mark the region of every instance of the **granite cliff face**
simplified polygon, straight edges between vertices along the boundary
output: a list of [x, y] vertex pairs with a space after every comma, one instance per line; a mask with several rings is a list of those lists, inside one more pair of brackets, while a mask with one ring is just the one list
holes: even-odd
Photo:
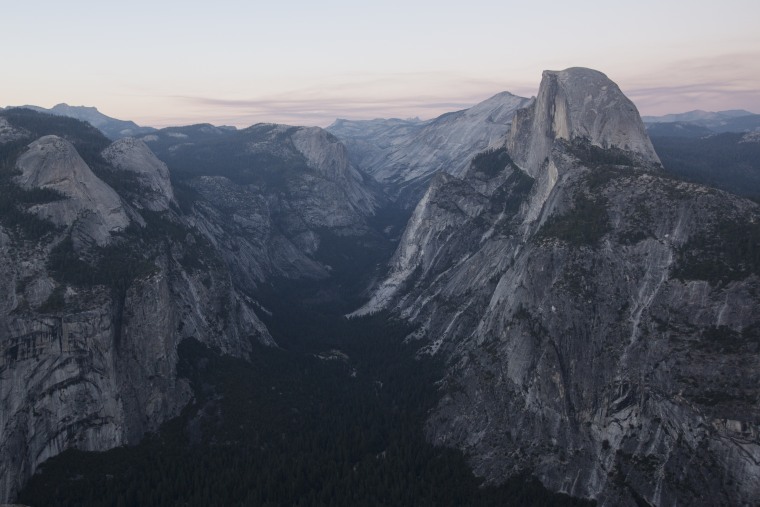
[[760, 493], [760, 416], [758, 400], [760, 305], [757, 255], [760, 210], [756, 204], [726, 193], [669, 178], [657, 168], [658, 162], [636, 112], [614, 84], [597, 72], [581, 69], [545, 73], [536, 103], [517, 113], [505, 147], [476, 156], [464, 178], [437, 175], [414, 212], [391, 263], [390, 272], [360, 314], [389, 309], [420, 327], [410, 339], [419, 340], [421, 353], [442, 354], [448, 366], [441, 384], [441, 401], [427, 421], [427, 435], [433, 442], [464, 449], [476, 473], [495, 483], [529, 469], [550, 489], [599, 500], [602, 505], [750, 504]]
[[429, 121], [401, 120], [396, 119], [363, 121], [338, 120], [327, 129], [335, 135], [346, 145], [352, 161], [360, 168], [391, 189], [391, 193], [395, 195], [407, 191], [419, 197], [432, 176], [440, 172], [461, 176], [466, 171], [472, 156], [494, 144], [501, 142], [508, 131], [515, 111], [528, 105], [531, 100], [504, 92], [492, 97], [466, 110], [448, 113]]
[[144, 142], [131, 138], [125, 138], [111, 144], [101, 155], [115, 168], [133, 174], [137, 180], [137, 188], [133, 198], [139, 206], [154, 211], [167, 211], [172, 203], [176, 203], [170, 179], [168, 167], [161, 161], [156, 156]]
[[333, 136], [322, 129], [262, 124], [237, 131], [228, 131], [205, 125], [163, 130], [143, 139], [167, 162], [186, 193], [196, 196], [186, 200], [187, 215], [224, 256], [238, 278], [251, 288], [257, 287], [262, 281], [282, 277], [292, 279], [302, 278], [321, 279], [329, 277], [331, 267], [317, 258], [324, 239], [336, 236], [356, 239], [375, 234], [368, 225], [367, 219], [384, 204], [384, 197], [373, 180], [360, 172], [349, 162], [345, 147]]
[[753, 201], [664, 175], [634, 105], [600, 72], [577, 68], [545, 73], [535, 102], [503, 93], [473, 108], [428, 121], [335, 122], [331, 130], [262, 124], [239, 130], [203, 125], [166, 129], [112, 143], [83, 123], [17, 110], [0, 112], [0, 349], [0, 500], [9, 499], [44, 460], [69, 448], [100, 450], [134, 442], [179, 412], [193, 396], [186, 381], [177, 378], [177, 345], [191, 337], [223, 353], [245, 358], [274, 341], [257, 315], [271, 312], [256, 298], [267, 289], [300, 280], [317, 287], [322, 305], [338, 283], [331, 279], [340, 263], [352, 263], [389, 246], [393, 232], [376, 215], [419, 200], [383, 279], [356, 316], [386, 310], [418, 326], [409, 340], [445, 361], [439, 402], [426, 421], [430, 441], [464, 450], [475, 472], [494, 484], [527, 470], [553, 490], [598, 500], [602, 505], [751, 504], [760, 496], [760, 278], [760, 208]]
[[603, 74], [595, 70], [580, 68], [573, 68], [562, 71], [544, 71], [536, 102], [516, 113], [512, 128], [507, 139], [506, 148], [517, 165], [529, 175], [537, 180], [535, 192], [538, 197], [532, 201], [528, 219], [534, 220], [559, 177], [558, 164], [553, 158], [554, 147], [558, 141], [583, 141], [591, 146], [618, 152], [639, 165], [653, 167], [659, 165], [659, 159], [653, 148], [636, 108], [614, 83]]
[[177, 243], [164, 253], [152, 252], [150, 269], [136, 275], [125, 289], [105, 283], [72, 283], [47, 268], [54, 243], [31, 251], [2, 231], [2, 257], [14, 263], [4, 268], [0, 282], [5, 299], [0, 315], [0, 380], [0, 426], [2, 430], [0, 442], [0, 493], [4, 499], [11, 497], [40, 463], [68, 448], [100, 450], [137, 442], [146, 431], [155, 431], [161, 423], [177, 414], [190, 398], [190, 387], [176, 376], [177, 344], [189, 336], [234, 355], [250, 354], [253, 340], [271, 344], [269, 334], [253, 312], [252, 302], [236, 290], [228, 273], [219, 267], [208, 272], [189, 270], [181, 262], [192, 246]]
[[[33, 112], [13, 110], [0, 115], [0, 184], [7, 199], [0, 214], [0, 381], [0, 500], [10, 499], [40, 463], [68, 448], [100, 450], [133, 443], [179, 412], [192, 396], [187, 381], [177, 378], [177, 347], [182, 340], [193, 338], [224, 354], [248, 358], [257, 344], [276, 345], [255, 311], [265, 311], [253, 295], [257, 285], [281, 277], [329, 278], [330, 267], [315, 258], [321, 238], [330, 235], [351, 237], [368, 233], [367, 219], [378, 206], [382, 195], [371, 189], [372, 182], [349, 164], [344, 147], [323, 130], [265, 126], [238, 132], [202, 126], [185, 132], [161, 131], [149, 140], [176, 169], [182, 195], [178, 197], [166, 167], [143, 140], [125, 139], [112, 143], [82, 123], [66, 119], [51, 121]], [[204, 155], [216, 163], [207, 166]]]
[[14, 181], [23, 188], [28, 189], [37, 188], [51, 190], [62, 194], [63, 198], [47, 203], [35, 205], [28, 211], [59, 226], [74, 226], [91, 240], [101, 246], [109, 241], [111, 233], [123, 230], [131, 222], [119, 195], [95, 175], [80, 156], [72, 144], [57, 136], [51, 135], [40, 138], [29, 145], [28, 150], [19, 157], [15, 166], [22, 172]]
[[587, 139], [592, 145], [605, 149], [614, 148], [628, 152], [636, 161], [645, 164], [657, 164], [659, 160], [654, 150], [635, 106], [620, 90], [617, 85], [600, 72], [583, 68], [572, 68], [562, 71], [544, 71], [538, 95], [535, 102], [515, 115], [514, 125], [507, 142], [507, 149], [517, 164], [533, 177], [541, 170], [545, 160], [550, 154], [556, 140]]

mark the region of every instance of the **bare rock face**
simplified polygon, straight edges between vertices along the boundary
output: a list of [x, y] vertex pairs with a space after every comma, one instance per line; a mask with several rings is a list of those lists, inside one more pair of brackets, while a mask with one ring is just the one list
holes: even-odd
[[229, 277], [218, 267], [207, 272], [188, 270], [173, 256], [156, 257], [154, 271], [134, 280], [122, 295], [103, 285], [86, 286], [54, 284], [62, 300], [58, 307], [46, 302], [35, 307], [28, 298], [35, 280], [47, 279], [44, 251], [31, 252], [18, 244], [10, 243], [1, 248], [3, 258], [17, 260], [17, 266], [0, 274], [0, 289], [13, 297], [0, 311], [0, 475], [0, 498], [10, 498], [43, 461], [69, 448], [98, 451], [138, 442], [146, 431], [156, 431], [161, 423], [176, 415], [192, 397], [187, 381], [177, 378], [177, 346], [183, 339], [194, 338], [226, 353], [246, 358], [254, 341], [273, 344], [269, 333], [253, 312], [253, 302], [235, 290]]
[[531, 103], [529, 99], [502, 92], [468, 109], [446, 114], [430, 121], [376, 120], [361, 122], [339, 120], [327, 129], [346, 144], [351, 158], [360, 168], [397, 193], [407, 187], [424, 185], [435, 173], [444, 172], [461, 177], [469, 166], [470, 159], [476, 154], [492, 145], [502, 143], [507, 133], [515, 111]]
[[17, 167], [22, 173], [15, 181], [24, 188], [39, 188], [52, 190], [60, 193], [64, 198], [56, 201], [35, 206], [32, 211], [40, 217], [62, 226], [75, 226], [85, 232], [96, 244], [101, 245], [108, 243], [111, 233], [120, 231], [127, 227], [130, 221], [121, 199], [115, 191], [96, 176], [81, 158], [72, 144], [57, 136], [51, 135], [40, 138], [29, 145], [29, 149], [17, 159]]
[[593, 71], [573, 69], [559, 73], [545, 73], [537, 103], [517, 115], [507, 150], [494, 150], [475, 159], [464, 178], [436, 177], [413, 214], [391, 264], [390, 273], [360, 314], [386, 309], [420, 326], [410, 338], [419, 340], [421, 353], [443, 355], [447, 369], [441, 384], [441, 401], [427, 421], [427, 435], [434, 443], [462, 448], [477, 474], [496, 484], [522, 471], [531, 471], [550, 489], [597, 500], [603, 505], [680, 505], [751, 504], [760, 494], [760, 394], [758, 390], [760, 309], [760, 268], [751, 255], [731, 254], [733, 237], [756, 237], [760, 208], [754, 203], [723, 192], [665, 177], [658, 172], [640, 121], [631, 123], [630, 132], [620, 130], [633, 114], [620, 97], [610, 100], [611, 84]]
[[291, 137], [296, 148], [306, 159], [308, 165], [318, 171], [322, 176], [331, 181], [340, 183], [345, 189], [348, 201], [365, 214], [371, 214], [378, 206], [377, 198], [367, 191], [365, 177], [351, 165], [346, 148], [331, 134], [323, 129], [316, 127], [297, 129]]
[[557, 142], [582, 143], [607, 150], [613, 150], [641, 166], [654, 167], [659, 166], [659, 159], [654, 150], [635, 106], [620, 90], [617, 85], [600, 72], [583, 68], [571, 68], [561, 71], [544, 71], [535, 103], [515, 114], [512, 128], [507, 139], [507, 148], [515, 163], [529, 175], [536, 179], [535, 195], [528, 213], [528, 220], [535, 220], [560, 176], [558, 168], [564, 164], [553, 156]]
[[[371, 298], [363, 307], [351, 314], [351, 316], [360, 316], [374, 313], [383, 309], [393, 302], [399, 299], [414, 281], [424, 276], [439, 256], [443, 255], [456, 257], [455, 253], [446, 251], [445, 231], [453, 230], [466, 225], [468, 221], [481, 214], [488, 205], [488, 200], [468, 185], [462, 184], [461, 180], [444, 173], [439, 173], [433, 180], [408, 222], [398, 247], [391, 261], [390, 273], [375, 289]], [[406, 306], [406, 302], [398, 303], [398, 308]], [[404, 314], [412, 308], [406, 307]]]
[[103, 153], [103, 157], [117, 169], [130, 172], [136, 176], [140, 187], [135, 200], [142, 206], [153, 211], [166, 211], [174, 200], [174, 194], [166, 164], [159, 160], [143, 141], [132, 138], [125, 138], [111, 144]]
[[324, 279], [329, 277], [331, 267], [320, 262], [316, 257], [323, 239], [329, 235], [354, 238], [364, 237], [369, 231], [368, 219], [384, 204], [384, 197], [373, 180], [350, 163], [346, 149], [336, 137], [322, 129], [270, 124], [260, 124], [236, 131], [214, 129], [207, 126], [197, 126], [160, 130], [150, 142], [151, 148], [166, 161], [181, 181], [200, 197], [193, 204], [188, 218], [220, 251], [239, 280], [250, 289], [256, 288], [262, 281], [273, 278], [299, 278]]
[[572, 68], [561, 71], [544, 71], [536, 102], [517, 113], [507, 143], [508, 151], [517, 164], [533, 178], [543, 169], [555, 141], [560, 139], [568, 141], [578, 138], [585, 139], [593, 145], [604, 149], [615, 148], [635, 155], [637, 161], [643, 164], [659, 164], [659, 159], [654, 150], [635, 106], [620, 90], [618, 86], [599, 71], [582, 68]]
[[[195, 204], [191, 221], [212, 242], [225, 258], [240, 283], [249, 288], [255, 288], [263, 281], [271, 277], [322, 279], [329, 275], [324, 266], [310, 257], [319, 247], [319, 236], [310, 229], [309, 224], [291, 209], [283, 210], [278, 199], [267, 198], [260, 190], [239, 185], [224, 176], [202, 176], [192, 181], [193, 189], [204, 197], [204, 201]], [[341, 214], [335, 214], [328, 223], [351, 224], [340, 219]], [[319, 221], [321, 217], [312, 214], [308, 217], [313, 221]], [[326, 211], [323, 207], [318, 210], [319, 216]], [[286, 215], [279, 224], [281, 213]]]
[[304, 172], [288, 182], [288, 194], [282, 196], [292, 203], [282, 203], [292, 209], [293, 215], [299, 215], [309, 227], [348, 228], [361, 228], [365, 217], [370, 216], [377, 209], [379, 202], [378, 196], [369, 190], [370, 179], [358, 172], [349, 161], [345, 147], [334, 136], [323, 129], [317, 127], [307, 128], [300, 127], [288, 129], [289, 139], [299, 154], [304, 157], [307, 167], [316, 173]]
[[67, 449], [102, 450], [137, 442], [148, 431], [156, 431], [161, 423], [177, 415], [192, 396], [187, 381], [177, 378], [177, 344], [191, 337], [230, 355], [247, 358], [255, 342], [274, 344], [268, 332], [254, 312], [255, 303], [237, 290], [223, 262], [201, 255], [202, 270], [188, 263], [187, 256], [198, 257], [196, 250], [204, 247], [196, 242], [173, 242], [171, 249], [152, 258], [151, 269], [135, 275], [123, 291], [101, 284], [62, 283], [48, 272], [47, 259], [54, 244], [34, 249], [1, 233], [5, 239], [0, 246], [1, 257], [7, 261], [0, 270], [0, 291], [4, 296], [0, 304], [0, 478], [0, 498], [9, 499], [41, 462]]
[[[258, 304], [245, 294], [222, 257], [187, 218], [164, 206], [173, 198], [164, 166], [145, 150], [144, 144], [126, 140], [106, 152], [113, 166], [103, 171], [129, 171], [156, 193], [146, 195], [146, 207], [156, 211], [148, 221], [122, 203], [133, 195], [121, 196], [92, 172], [72, 144], [60, 137], [48, 136], [33, 141], [14, 163], [20, 174], [12, 181], [27, 189], [54, 189], [59, 195], [43, 195], [31, 204], [20, 200], [17, 205], [23, 213], [33, 213], [63, 227], [38, 235], [26, 235], [25, 221], [0, 217], [0, 437], [0, 502], [10, 499], [43, 461], [69, 448], [97, 451], [134, 443], [168, 419], [177, 415], [193, 395], [188, 383], [177, 376], [178, 343], [193, 338], [229, 355], [249, 357], [256, 343], [275, 345], [269, 333], [254, 311]], [[11, 124], [17, 142], [32, 133]], [[140, 218], [140, 226], [130, 228], [128, 216]], [[69, 135], [77, 136], [76, 125], [66, 125]], [[104, 139], [90, 138], [89, 143], [108, 144]], [[92, 241], [75, 242], [85, 236]]]
[[[265, 125], [239, 131], [204, 126], [156, 132], [150, 149], [141, 141], [126, 139], [110, 144], [94, 131], [74, 122], [61, 125], [61, 137], [49, 136], [34, 140], [14, 164], [21, 173], [13, 182], [28, 189], [49, 189], [58, 192], [25, 194], [15, 203], [20, 214], [0, 217], [0, 320], [0, 499], [10, 499], [42, 462], [66, 449], [103, 450], [135, 442], [180, 411], [193, 396], [187, 382], [177, 377], [178, 346], [185, 339], [195, 339], [225, 354], [249, 358], [256, 344], [275, 345], [267, 329], [254, 313], [262, 307], [250, 296], [261, 282], [279, 278], [329, 278], [331, 267], [314, 259], [324, 235], [364, 238], [369, 230], [367, 220], [383, 199], [370, 178], [353, 168], [342, 145], [324, 130]], [[5, 139], [18, 143], [35, 135], [12, 122], [32, 125], [44, 119], [27, 112], [8, 117]], [[180, 206], [170, 182], [167, 166], [155, 157], [153, 149], [175, 165], [187, 199]], [[112, 187], [95, 176], [74, 147], [97, 147], [103, 158], [91, 155]], [[23, 214], [31, 212], [63, 227], [35, 235]]]
[[[260, 284], [280, 278], [326, 279], [331, 276], [331, 261], [341, 255], [318, 257], [322, 240], [336, 237], [350, 248], [361, 242], [386, 241], [369, 226], [369, 219], [385, 200], [374, 181], [351, 165], [343, 144], [322, 129], [260, 124], [245, 130], [221, 129], [206, 125], [155, 131], [148, 147], [143, 141], [128, 138], [112, 143], [78, 121], [57, 119], [53, 128], [61, 135], [35, 138], [35, 128], [46, 118], [27, 111], [0, 116], [0, 143], [12, 142], [10, 154], [22, 143], [32, 143], [14, 162], [21, 174], [9, 182], [35, 192], [14, 193], [16, 213], [0, 217], [0, 375], [0, 502], [11, 498], [43, 461], [67, 449], [104, 450], [135, 442], [178, 413], [193, 395], [186, 381], [177, 377], [178, 347], [183, 340], [195, 339], [222, 353], [247, 358], [258, 344], [276, 345], [254, 310], [265, 311], [251, 296]], [[32, 213], [62, 227], [52, 228], [24, 214]], [[169, 177], [169, 165], [182, 188], [176, 194]], [[77, 151], [78, 146], [92, 166], [97, 176]]]

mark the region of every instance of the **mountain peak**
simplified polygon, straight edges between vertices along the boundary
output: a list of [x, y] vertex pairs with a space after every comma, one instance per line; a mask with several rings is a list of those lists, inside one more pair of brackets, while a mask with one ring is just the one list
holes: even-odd
[[119, 196], [113, 189], [95, 175], [70, 142], [56, 135], [47, 135], [29, 144], [28, 149], [18, 158], [16, 166], [21, 173], [16, 179], [16, 183], [27, 189], [39, 188], [53, 190], [65, 197], [59, 200], [34, 206], [34, 213], [40, 217], [62, 226], [75, 226], [100, 246], [109, 243], [111, 233], [122, 230], [129, 225], [130, 220]]
[[170, 208], [170, 204], [175, 200], [167, 165], [156, 157], [144, 141], [127, 137], [114, 142], [102, 152], [103, 157], [112, 164], [115, 168], [132, 173], [137, 179], [141, 187], [138, 198], [140, 205], [154, 211], [162, 211]]
[[467, 109], [444, 114], [434, 119], [424, 121], [395, 119], [362, 121], [338, 120], [327, 129], [335, 135], [346, 145], [353, 162], [380, 182], [395, 187], [392, 192], [397, 194], [408, 191], [410, 196], [420, 197], [431, 177], [438, 172], [444, 171], [455, 176], [461, 176], [465, 174], [474, 155], [494, 145], [502, 145], [516, 111], [531, 103], [532, 99], [516, 96], [508, 92], [501, 92]]
[[622, 92], [617, 85], [604, 74], [593, 69], [574, 67], [559, 71], [544, 70], [538, 95], [534, 104], [516, 114], [508, 141], [508, 148], [514, 160], [532, 176], [536, 176], [549, 156], [555, 141], [560, 140], [570, 141], [577, 138], [586, 139], [593, 145], [606, 149], [617, 148], [629, 153], [639, 162], [645, 165], [659, 164], [659, 160], [646, 133], [644, 125], [635, 106]]
[[73, 118], [82, 121], [89, 123], [100, 131], [107, 137], [114, 140], [126, 137], [133, 137], [148, 134], [156, 130], [150, 127], [141, 127], [131, 121], [120, 120], [106, 115], [102, 113], [94, 106], [72, 106], [64, 102], [62, 102], [49, 109], [34, 105], [14, 106], [9, 107], [19, 107], [33, 110], [42, 113]]
[[51, 113], [63, 116], [67, 116], [91, 122], [96, 121], [100, 124], [98, 125], [92, 124], [97, 128], [109, 121], [117, 121], [115, 119], [103, 114], [94, 106], [73, 106], [66, 103], [60, 103], [53, 106], [50, 110]]

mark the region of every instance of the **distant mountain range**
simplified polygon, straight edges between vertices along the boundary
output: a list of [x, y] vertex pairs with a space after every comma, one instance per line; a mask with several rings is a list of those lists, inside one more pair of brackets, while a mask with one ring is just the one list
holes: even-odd
[[346, 145], [352, 162], [365, 170], [379, 182], [396, 186], [395, 192], [404, 192], [419, 198], [434, 174], [443, 171], [456, 176], [462, 176], [467, 170], [472, 157], [490, 146], [500, 144], [509, 130], [514, 113], [531, 103], [531, 99], [517, 96], [507, 92], [502, 92], [467, 109], [448, 113], [427, 121], [391, 119], [379, 119], [364, 121], [337, 120], [326, 129], [337, 137]]
[[0, 501], [32, 505], [261, 505], [505, 505], [756, 505], [760, 490], [760, 204], [742, 196], [760, 197], [760, 136], [746, 111], [676, 114], [649, 126], [694, 135], [651, 138], [634, 104], [609, 77], [593, 69], [545, 71], [534, 100], [501, 93], [471, 108], [427, 120], [336, 121], [329, 129], [268, 124], [232, 129], [203, 124], [153, 130], [102, 115], [95, 108], [65, 106], [0, 110], [0, 478]]
[[[400, 178], [404, 180], [426, 179], [443, 165], [455, 164], [448, 172], [458, 174], [464, 172], [465, 162], [451, 159], [448, 151], [457, 151], [462, 141], [459, 137], [475, 138], [469, 124], [480, 124], [483, 114], [487, 118], [486, 125], [490, 125], [492, 131], [479, 133], [483, 136], [503, 135], [511, 120], [511, 112], [528, 104], [527, 99], [502, 92], [470, 109], [446, 114], [431, 120], [378, 119], [363, 121], [336, 120], [327, 130], [341, 139], [354, 154], [354, 163], [372, 166], [379, 173], [374, 175], [377, 179]], [[699, 110], [655, 116], [643, 116], [642, 120], [650, 137], [678, 137], [699, 138], [718, 133], [760, 131], [760, 115], [741, 109], [714, 112]], [[141, 126], [132, 121], [114, 118], [101, 113], [96, 107], [76, 106], [60, 103], [49, 109], [34, 105], [9, 106], [4, 109], [25, 108], [44, 113], [68, 117], [88, 122], [112, 140], [146, 135], [157, 131], [152, 127]], [[441, 154], [437, 164], [432, 159], [427, 170], [414, 166], [433, 156], [420, 153], [421, 147], [431, 143], [439, 146], [435, 151]], [[439, 130], [444, 130], [449, 135], [453, 135], [456, 148], [446, 149], [452, 139], [442, 139]], [[483, 149], [482, 141], [472, 149]], [[385, 164], [378, 164], [379, 159], [385, 160]], [[405, 171], [399, 171], [399, 167], [406, 167]], [[463, 150], [469, 155], [472, 150]], [[217, 127], [231, 129], [235, 127]]]
[[746, 110], [731, 110], [712, 112], [701, 110], [695, 110], [683, 113], [673, 113], [660, 116], [643, 116], [641, 120], [647, 123], [685, 122], [709, 122], [724, 121], [743, 116], [752, 115], [754, 114]]
[[696, 110], [685, 113], [643, 117], [649, 135], [666, 171], [681, 178], [715, 187], [757, 200], [760, 196], [760, 144], [757, 137], [760, 133], [760, 115], [744, 110], [733, 110], [714, 112]]
[[760, 114], [755, 114], [745, 110], [731, 110], [715, 112], [710, 112], [699, 110], [689, 112], [659, 116], [646, 116], [642, 118], [651, 137], [704, 137], [713, 134], [731, 132], [748, 132], [760, 130]]
[[15, 107], [30, 109], [38, 112], [73, 118], [87, 122], [99, 130], [106, 136], [112, 140], [116, 140], [127, 137], [133, 137], [148, 134], [157, 130], [151, 127], [143, 127], [138, 125], [134, 122], [117, 119], [108, 116], [102, 113], [95, 107], [79, 106], [71, 106], [64, 103], [60, 103], [49, 109], [33, 105], [14, 106], [10, 106], [5, 109], [11, 109]]

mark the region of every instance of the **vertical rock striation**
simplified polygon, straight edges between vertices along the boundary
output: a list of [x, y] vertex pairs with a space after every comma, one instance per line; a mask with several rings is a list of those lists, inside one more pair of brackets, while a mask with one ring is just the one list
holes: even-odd
[[[0, 144], [11, 165], [0, 167], [1, 182], [14, 200], [10, 212], [0, 214], [0, 500], [9, 500], [43, 461], [69, 448], [97, 451], [135, 443], [166, 420], [177, 415], [193, 396], [187, 381], [177, 377], [178, 344], [193, 338], [224, 354], [245, 358], [255, 353], [257, 344], [276, 345], [255, 311], [267, 311], [253, 298], [259, 285], [282, 278], [328, 279], [332, 268], [319, 256], [322, 240], [337, 237], [345, 244], [385, 240], [369, 226], [369, 219], [385, 201], [372, 179], [350, 164], [345, 147], [324, 129], [261, 124], [240, 131], [203, 125], [157, 131], [141, 140], [127, 138], [111, 143], [98, 132], [76, 121], [58, 118], [45, 124], [45, 116], [29, 111], [0, 112]], [[57, 133], [40, 137], [37, 130]]]
[[635, 105], [622, 93], [617, 85], [600, 72], [583, 68], [572, 68], [561, 71], [544, 71], [537, 98], [533, 104], [515, 113], [513, 125], [507, 140], [507, 148], [514, 161], [532, 177], [536, 177], [543, 167], [546, 160], [551, 154], [555, 141], [560, 140], [571, 141], [577, 138], [585, 139], [593, 145], [605, 149], [615, 148], [627, 152], [641, 164], [659, 164], [659, 159], [650, 141]]
[[605, 76], [585, 68], [545, 73], [536, 103], [517, 113], [505, 148], [476, 157], [464, 178], [438, 177], [417, 206], [392, 262], [389, 275], [359, 314], [388, 309], [420, 326], [411, 339], [419, 339], [421, 353], [442, 354], [448, 366], [441, 382], [441, 401], [426, 423], [431, 441], [464, 449], [476, 473], [496, 483], [522, 471], [532, 471], [548, 488], [598, 500], [603, 505], [680, 505], [751, 504], [760, 493], [760, 392], [759, 387], [760, 269], [749, 250], [733, 250], [731, 237], [757, 238], [760, 209], [757, 204], [723, 192], [663, 176], [635, 108]]
[[[6, 184], [27, 190], [26, 195], [8, 186], [12, 194], [23, 196], [15, 204], [19, 214], [0, 217], [0, 457], [0, 501], [9, 500], [41, 463], [67, 449], [102, 450], [133, 443], [179, 412], [192, 396], [188, 383], [177, 377], [177, 346], [183, 339], [194, 338], [224, 353], [247, 358], [256, 343], [274, 345], [271, 336], [253, 311], [256, 303], [236, 286], [229, 270], [201, 233], [191, 227], [185, 218], [166, 208], [174, 199], [166, 168], [141, 142], [126, 140], [115, 144], [104, 155], [114, 166], [98, 169], [112, 175], [125, 170], [137, 176], [136, 184], [122, 196], [94, 173], [71, 142], [55, 134], [33, 140], [12, 165], [18, 173]], [[41, 235], [29, 234], [32, 215], [58, 226]], [[30, 131], [14, 125], [13, 134], [1, 142], [15, 142], [33, 135]], [[131, 206], [142, 206], [159, 214], [146, 221]]]

